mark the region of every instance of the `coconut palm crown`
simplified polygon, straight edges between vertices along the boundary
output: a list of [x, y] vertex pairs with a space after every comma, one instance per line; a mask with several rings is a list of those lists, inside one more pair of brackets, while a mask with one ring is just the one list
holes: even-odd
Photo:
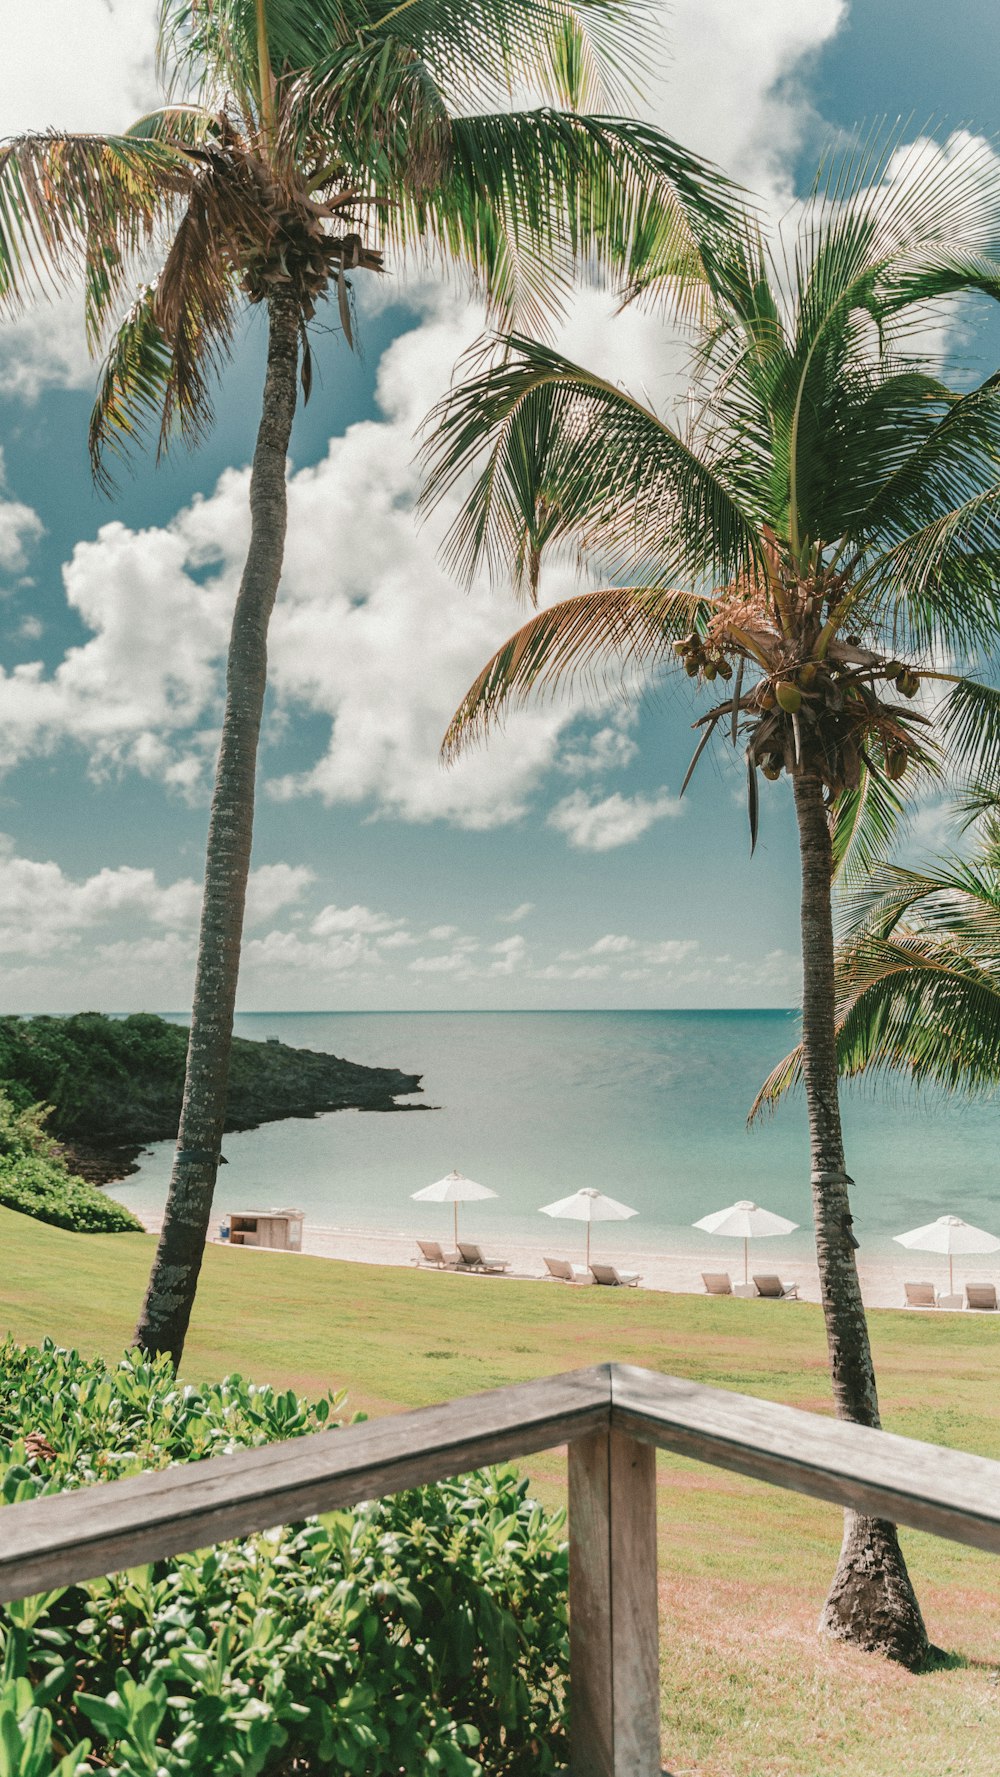
[[[558, 305], [577, 262], [636, 284], [656, 266], [668, 271], [694, 309], [705, 277], [700, 242], [732, 209], [732, 186], [651, 127], [614, 114], [588, 115], [582, 106], [615, 104], [642, 20], [621, 0], [163, 0], [161, 58], [171, 100], [118, 136], [33, 135], [0, 144], [0, 309], [17, 309], [35, 285], [82, 277], [89, 338], [96, 347], [111, 336], [89, 432], [94, 474], [108, 485], [115, 460], [155, 433], [162, 451], [178, 436], [196, 444], [211, 420], [214, 383], [249, 304], [267, 312], [267, 370], [250, 486], [251, 539], [234, 615], [227, 665], [227, 696], [213, 800], [183, 1109], [164, 1225], [135, 1343], [179, 1360], [197, 1285], [220, 1155], [251, 843], [268, 626], [281, 575], [287, 516], [286, 459], [294, 413], [311, 384], [310, 323], [326, 298], [351, 344], [352, 280], [409, 259], [458, 268], [505, 321], [538, 326]], [[528, 90], [550, 102], [511, 111], [513, 92]]]
[[[544, 555], [564, 552], [609, 583], [537, 612], [495, 654], [463, 698], [444, 740], [446, 756], [485, 736], [510, 707], [576, 681], [615, 678], [626, 693], [670, 667], [717, 699], [694, 723], [701, 735], [686, 778], [713, 736], [745, 751], [752, 837], [756, 837], [760, 778], [789, 778], [798, 822], [802, 876], [803, 1070], [808, 1104], [817, 1253], [836, 1411], [863, 1424], [879, 1425], [877, 1390], [858, 1277], [837, 1090], [832, 902], [834, 867], [879, 856], [910, 789], [951, 751], [981, 766], [1000, 751], [1000, 694], [963, 671], [1000, 641], [1000, 377], [965, 392], [950, 387], [919, 347], [945, 300], [978, 292], [1000, 298], [1000, 169], [989, 144], [958, 138], [943, 151], [873, 142], [836, 164], [800, 214], [793, 236], [767, 241], [756, 223], [729, 230], [709, 245], [711, 308], [694, 321], [693, 373], [682, 422], [524, 335], [507, 336], [438, 407], [428, 448], [428, 503], [473, 480], [448, 542], [449, 560], [466, 574], [485, 564], [535, 601]], [[926, 1657], [927, 1637], [892, 1526], [848, 1514], [841, 1560], [821, 1622], [832, 1633], [916, 1666]], [[649, 277], [640, 293], [671, 303], [672, 280]]]

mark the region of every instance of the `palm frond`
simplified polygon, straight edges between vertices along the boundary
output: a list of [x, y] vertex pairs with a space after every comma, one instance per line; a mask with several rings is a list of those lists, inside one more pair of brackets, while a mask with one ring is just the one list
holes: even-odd
[[131, 447], [143, 445], [161, 429], [165, 394], [172, 372], [172, 356], [154, 317], [155, 291], [149, 287], [142, 291], [115, 334], [101, 372], [89, 428], [89, 447], [92, 471], [96, 481], [105, 493], [113, 492], [114, 482], [107, 460], [109, 453], [126, 461]]
[[425, 450], [430, 469], [422, 503], [433, 507], [486, 454], [486, 465], [446, 542], [448, 560], [468, 576], [484, 561], [496, 576], [516, 568], [529, 546], [571, 544], [584, 549], [599, 540], [601, 558], [620, 571], [659, 586], [675, 578], [726, 580], [755, 573], [762, 559], [758, 536], [723, 477], [658, 416], [621, 390], [533, 341], [515, 336], [505, 341], [505, 356], [453, 390], [429, 417], [436, 427]]
[[832, 811], [832, 837], [835, 877], [848, 884], [868, 876], [874, 867], [884, 859], [897, 835], [906, 814], [906, 803], [894, 787], [878, 770], [869, 764], [863, 766], [858, 788], [845, 789], [835, 801]]
[[235, 250], [226, 237], [244, 220], [243, 201], [224, 174], [220, 179], [211, 167], [199, 173], [157, 279], [143, 290], [114, 337], [104, 364], [90, 424], [90, 454], [94, 476], [107, 491], [114, 483], [106, 459], [110, 453], [125, 462], [135, 445], [146, 440], [155, 408], [158, 412], [158, 455], [167, 449], [175, 429], [190, 447], [200, 442], [213, 418], [211, 386], [231, 350], [239, 297]]
[[944, 702], [940, 718], [948, 749], [961, 771], [995, 784], [1000, 778], [1000, 688], [967, 678], [960, 678], [950, 691]]
[[594, 684], [615, 662], [617, 683], [624, 688], [631, 673], [647, 676], [667, 659], [673, 659], [671, 639], [690, 626], [707, 601], [698, 595], [659, 589], [628, 587], [581, 595], [548, 608], [527, 622], [499, 649], [470, 688], [450, 723], [441, 750], [451, 759], [500, 720], [506, 708], [523, 703], [530, 695], [583, 679]]
[[747, 1117], [748, 1125], [758, 1121], [765, 1112], [775, 1112], [782, 1097], [802, 1083], [802, 1047], [800, 1042], [771, 1071], [756, 1094]]
[[438, 178], [415, 187], [409, 176], [400, 181], [399, 200], [385, 214], [386, 243], [464, 264], [487, 295], [494, 316], [505, 323], [544, 329], [567, 289], [575, 267], [607, 270], [624, 286], [633, 285], [651, 257], [669, 278], [674, 311], [687, 318], [704, 317], [711, 300], [704, 243], [712, 231], [732, 219], [740, 201], [736, 189], [718, 171], [644, 124], [625, 118], [583, 116], [547, 109], [457, 117], [450, 121]]
[[17, 310], [37, 286], [53, 288], [68, 274], [83, 272], [86, 283], [88, 321], [92, 339], [136, 258], [148, 248], [157, 225], [189, 188], [192, 167], [181, 151], [157, 137], [61, 135], [55, 132], [16, 137], [0, 145], [0, 310]]

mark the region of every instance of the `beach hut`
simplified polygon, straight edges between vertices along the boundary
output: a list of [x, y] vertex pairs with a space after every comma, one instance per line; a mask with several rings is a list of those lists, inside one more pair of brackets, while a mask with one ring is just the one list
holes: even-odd
[[301, 1251], [304, 1213], [298, 1210], [281, 1208], [235, 1212], [229, 1216], [230, 1244], [234, 1246], [249, 1246], [278, 1250]]

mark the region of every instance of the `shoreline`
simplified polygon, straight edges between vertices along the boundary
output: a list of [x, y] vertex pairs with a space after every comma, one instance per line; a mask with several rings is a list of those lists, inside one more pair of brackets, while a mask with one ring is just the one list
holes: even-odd
[[[671, 1254], [633, 1246], [617, 1251], [603, 1245], [596, 1230], [592, 1239], [593, 1258], [641, 1273], [640, 1290], [705, 1295], [701, 1272], [727, 1272], [735, 1285], [742, 1282], [742, 1243], [721, 1241]], [[416, 1236], [410, 1233], [325, 1227], [305, 1222], [302, 1253], [307, 1256], [382, 1267], [417, 1268]], [[903, 1308], [905, 1282], [930, 1282], [942, 1293], [948, 1285], [947, 1267], [938, 1255], [901, 1253], [871, 1258], [859, 1255], [858, 1269], [866, 1308]], [[484, 1253], [508, 1259], [511, 1267], [502, 1277], [519, 1281], [554, 1282], [545, 1272], [544, 1257], [565, 1258], [580, 1266], [585, 1258], [581, 1224], [569, 1224], [572, 1231], [568, 1240], [563, 1230], [554, 1229], [555, 1237], [535, 1240], [491, 1236], [480, 1241]], [[800, 1301], [820, 1303], [819, 1277], [815, 1257], [767, 1252], [768, 1246], [782, 1247], [783, 1241], [762, 1241], [751, 1254], [750, 1273], [773, 1274], [798, 1284]], [[955, 1288], [959, 1296], [966, 1281], [997, 1283], [1000, 1290], [1000, 1255], [988, 1255], [989, 1264], [956, 1259]], [[139, 1214], [147, 1233], [159, 1234], [162, 1214]], [[473, 1272], [461, 1271], [453, 1274], [493, 1281]], [[274, 1250], [263, 1248], [232, 1249], [253, 1253]], [[441, 1238], [442, 1247], [450, 1246], [450, 1235]], [[429, 1229], [421, 1238], [439, 1238]]]

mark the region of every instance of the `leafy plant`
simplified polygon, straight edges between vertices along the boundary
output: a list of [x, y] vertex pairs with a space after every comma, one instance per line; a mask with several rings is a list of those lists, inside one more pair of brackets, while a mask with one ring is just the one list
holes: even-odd
[[[527, 1483], [510, 1467], [502, 1467], [9, 1605], [0, 1626], [6, 1684], [15, 1686], [21, 1733], [76, 1756], [77, 1765], [27, 1765], [27, 1777], [69, 1776], [106, 1766], [119, 1777], [229, 1777], [337, 1771], [375, 1777], [427, 1771], [446, 1777], [544, 1777], [563, 1761], [562, 1706], [567, 1664], [566, 1559], [559, 1516], [548, 1516], [527, 1497]], [[233, 1376], [195, 1388], [178, 1382], [166, 1357], [150, 1363], [134, 1353], [110, 1368], [53, 1346], [23, 1351], [8, 1340], [0, 1353], [0, 1499], [9, 1503], [114, 1476], [332, 1427], [341, 1395], [313, 1402]]]
[[141, 1231], [142, 1225], [130, 1210], [111, 1199], [92, 1184], [71, 1174], [57, 1145], [45, 1133], [43, 1107], [17, 1108], [4, 1090], [0, 1088], [0, 1205], [60, 1227], [84, 1233]]

